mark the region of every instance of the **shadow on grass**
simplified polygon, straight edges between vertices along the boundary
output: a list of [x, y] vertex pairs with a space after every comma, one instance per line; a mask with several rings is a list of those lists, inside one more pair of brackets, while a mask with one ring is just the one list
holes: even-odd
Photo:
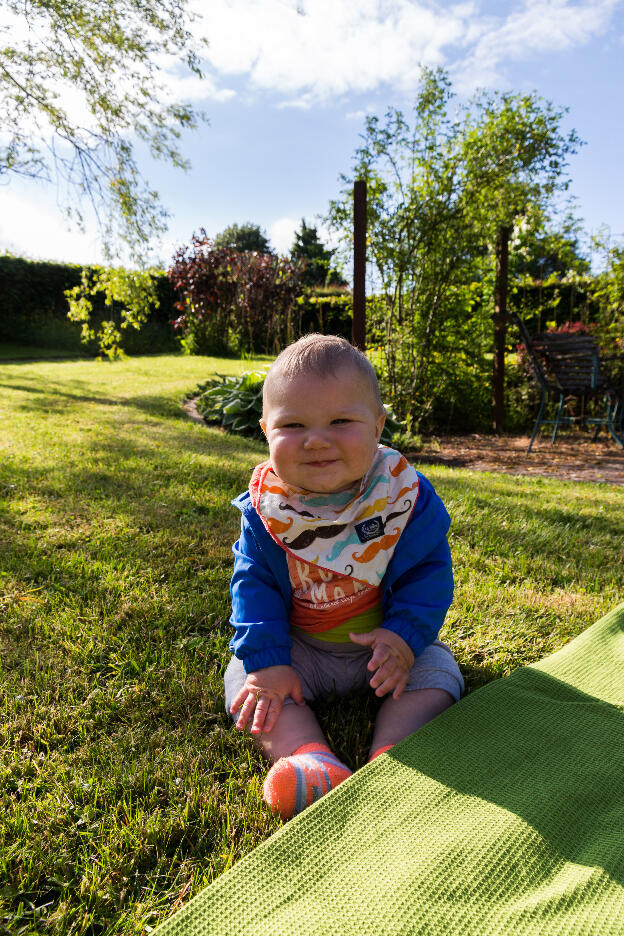
[[78, 406], [82, 404], [94, 404], [106, 407], [126, 406], [156, 416], [182, 419], [186, 417], [179, 403], [171, 398], [150, 393], [132, 397], [110, 394], [94, 396], [92, 384], [86, 381], [73, 380], [60, 383], [46, 380], [45, 384], [40, 386], [33, 377], [32, 383], [0, 383], [0, 389], [22, 392], [28, 395], [26, 400], [14, 404], [16, 409], [33, 414], [54, 412], [63, 413], [67, 411], [67, 405], [71, 402]]

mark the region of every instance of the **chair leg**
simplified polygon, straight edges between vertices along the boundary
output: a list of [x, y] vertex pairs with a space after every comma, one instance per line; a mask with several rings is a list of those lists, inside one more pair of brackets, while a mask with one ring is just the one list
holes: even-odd
[[613, 439], [624, 449], [624, 438], [618, 433], [617, 428], [621, 431], [622, 413], [617, 414], [622, 402], [616, 396], [614, 404], [611, 398], [607, 397], [607, 403], [606, 422], [607, 428]]
[[536, 420], [530, 442], [526, 452], [526, 455], [530, 453], [535, 439], [542, 421], [542, 417], [546, 401], [546, 392], [542, 390], [542, 396]]
[[563, 410], [564, 402], [564, 397], [563, 392], [560, 397], [557, 413], [555, 419], [553, 433], [551, 441], [551, 445], [555, 443], [558, 431], [559, 425]]
[[597, 417], [590, 421], [594, 423], [595, 427], [594, 433], [592, 437], [592, 443], [596, 442], [600, 433], [600, 431], [603, 425], [607, 425], [607, 418], [609, 402], [608, 403], [608, 398], [604, 397], [605, 408], [605, 417], [601, 419]]

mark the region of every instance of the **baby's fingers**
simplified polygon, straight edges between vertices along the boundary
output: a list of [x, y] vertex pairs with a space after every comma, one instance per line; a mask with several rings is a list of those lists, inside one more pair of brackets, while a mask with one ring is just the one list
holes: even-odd
[[283, 708], [283, 704], [281, 700], [277, 698], [272, 698], [268, 709], [266, 715], [263, 728], [263, 732], [266, 733], [270, 732], [274, 726]]
[[[247, 694], [245, 700], [242, 704], [236, 724], [237, 729], [244, 730], [253, 713], [256, 706], [256, 698], [254, 694], [245, 690]], [[236, 698], [231, 707], [234, 713], [240, 706], [240, 703], [236, 706]]]
[[378, 644], [375, 648], [372, 656], [368, 664], [369, 671], [373, 671], [377, 670], [385, 664], [390, 659], [391, 654], [387, 646], [383, 644]]
[[388, 680], [393, 678], [397, 672], [398, 667], [396, 661], [392, 658], [390, 658], [385, 660], [382, 664], [378, 666], [370, 680], [370, 686], [374, 689], [380, 686]]
[[247, 698], [249, 691], [244, 684], [235, 697], [230, 707], [230, 712], [233, 716], [243, 704]]
[[379, 698], [391, 692], [395, 698], [400, 697], [407, 682], [407, 675], [402, 668], [392, 665], [393, 661], [378, 669], [370, 681], [371, 688], [375, 690], [375, 693]]
[[403, 674], [400, 678], [398, 682], [393, 691], [392, 696], [395, 699], [399, 699], [402, 695], [404, 691], [407, 684], [407, 674]]
[[258, 695], [256, 698], [255, 710], [251, 732], [252, 735], [260, 735], [265, 729], [265, 722], [271, 706], [271, 699], [267, 696]]

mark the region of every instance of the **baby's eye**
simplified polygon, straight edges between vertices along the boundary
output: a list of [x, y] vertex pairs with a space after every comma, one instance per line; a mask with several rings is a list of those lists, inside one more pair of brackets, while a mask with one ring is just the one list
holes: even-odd
[[345, 417], [346, 418], [340, 418], [332, 420], [332, 424], [342, 424], [351, 422], [351, 420], [350, 419]]
[[282, 428], [291, 429], [302, 428], [303, 423], [294, 422], [290, 422], [288, 423], [282, 424]]

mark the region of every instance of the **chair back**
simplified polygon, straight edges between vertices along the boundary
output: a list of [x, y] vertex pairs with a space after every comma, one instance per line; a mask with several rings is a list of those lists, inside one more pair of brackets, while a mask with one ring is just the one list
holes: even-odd
[[542, 389], [571, 395], [582, 396], [598, 389], [601, 381], [599, 351], [595, 341], [590, 335], [565, 333], [544, 333], [531, 337], [524, 322], [516, 313], [512, 312], [510, 316], [518, 327], [536, 378]]
[[509, 316], [519, 329], [521, 339], [530, 362], [531, 368], [538, 383], [541, 388], [546, 391], [556, 390], [556, 386], [549, 378], [541, 358], [534, 347], [533, 340], [528, 331], [525, 323], [515, 311], [510, 311]]
[[597, 389], [599, 370], [599, 354], [597, 344], [591, 336], [580, 334], [545, 333], [535, 336], [533, 342], [536, 352], [543, 361], [547, 372], [561, 391], [568, 394], [583, 395]]

